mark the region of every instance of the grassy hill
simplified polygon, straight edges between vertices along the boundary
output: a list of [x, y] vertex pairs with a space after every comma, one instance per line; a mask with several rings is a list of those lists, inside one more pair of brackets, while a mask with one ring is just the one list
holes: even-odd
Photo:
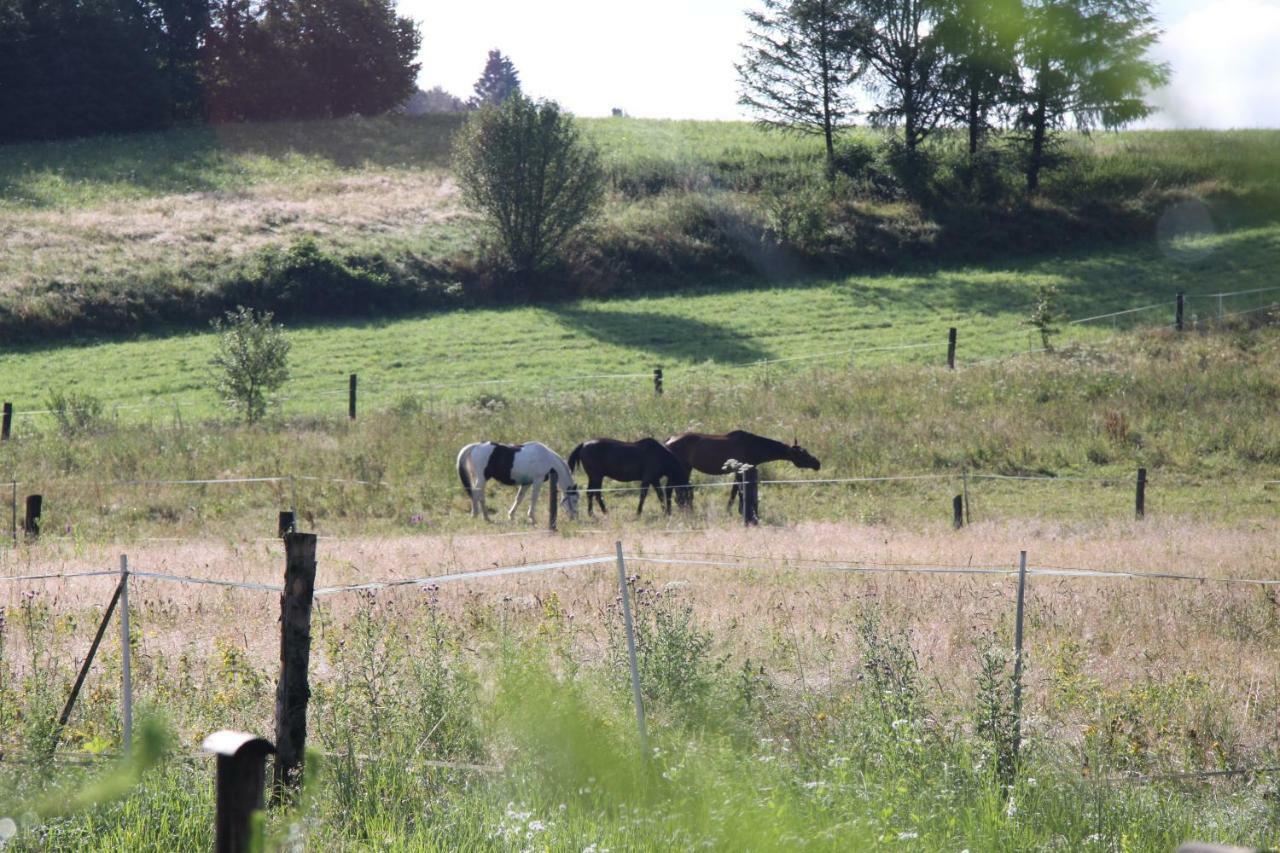
[[[447, 169], [456, 117], [398, 118], [242, 125], [0, 148], [0, 226], [7, 238], [0, 259], [0, 330], [8, 340], [46, 341], [84, 333], [125, 333], [202, 325], [224, 308], [243, 301], [270, 305], [284, 316], [342, 319], [360, 302], [380, 316], [503, 300], [483, 279], [474, 224], [460, 208]], [[875, 136], [856, 133], [845, 144], [869, 156], [849, 166], [832, 196], [822, 186], [821, 150], [816, 141], [767, 133], [745, 123], [603, 119], [584, 122], [606, 163], [611, 198], [591, 247], [572, 258], [548, 295], [555, 298], [762, 281], [781, 283], [808, 276], [993, 259], [1158, 237], [1160, 216], [1181, 200], [1202, 199], [1218, 230], [1272, 222], [1280, 209], [1280, 134], [1264, 131], [1229, 133], [1130, 133], [1067, 140], [1068, 165], [1050, 175], [1044, 194], [1030, 203], [1017, 195], [1013, 162], [980, 183], [994, 198], [980, 199], [959, 180], [959, 155], [945, 138], [935, 149], [938, 171], [930, 200], [904, 198], [888, 166], [874, 155]], [[301, 244], [318, 253], [301, 260], [291, 251]], [[303, 293], [292, 301], [278, 297], [286, 289]]]

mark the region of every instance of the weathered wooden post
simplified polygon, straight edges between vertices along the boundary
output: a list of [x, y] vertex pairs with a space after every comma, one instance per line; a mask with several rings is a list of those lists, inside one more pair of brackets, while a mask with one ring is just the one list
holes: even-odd
[[1179, 291], [1176, 295], [1175, 320], [1175, 329], [1180, 332], [1184, 330], [1184, 312], [1185, 296], [1184, 292]]
[[278, 536], [283, 538], [289, 533], [296, 532], [296, 525], [295, 516], [292, 511], [280, 511], [278, 514]]
[[1135, 516], [1137, 520], [1142, 520], [1145, 516], [1145, 494], [1147, 478], [1147, 472], [1145, 467], [1140, 467], [1137, 472], [1136, 488], [1135, 495]]
[[549, 496], [550, 500], [549, 511], [549, 530], [553, 532], [557, 530], [558, 503], [558, 473], [552, 469], [549, 474]]
[[948, 335], [947, 365], [949, 369], [954, 370], [955, 366], [955, 360], [957, 341], [957, 329], [954, 327], [950, 327]]
[[653, 372], [653, 379], [655, 395], [659, 396], [663, 395], [663, 367], [656, 367]]
[[286, 787], [295, 788], [301, 783], [301, 767], [305, 750], [307, 710], [309, 695], [308, 669], [311, 638], [310, 623], [316, 572], [316, 534], [290, 532], [285, 535], [286, 559], [285, 581], [281, 597], [281, 642], [280, 651], [281, 669], [276, 693], [275, 724], [277, 758], [274, 765], [273, 782], [273, 799], [279, 799]]
[[215, 853], [240, 853], [260, 848], [260, 839], [253, 838], [252, 815], [264, 807], [265, 758], [276, 750], [269, 741], [250, 734], [226, 730], [221, 730], [210, 735], [203, 741], [203, 749], [217, 756], [216, 782]]
[[351, 420], [356, 419], [357, 413], [357, 373], [352, 373], [349, 377], [348, 400], [348, 415]]
[[744, 526], [755, 526], [759, 523], [758, 500], [759, 489], [758, 468], [754, 466], [744, 466], [746, 469], [742, 476], [742, 496], [743, 518]]
[[23, 530], [29, 540], [38, 538], [40, 531], [40, 519], [42, 512], [42, 496], [38, 494], [26, 496], [25, 515], [23, 523]]
[[13, 404], [10, 402], [4, 402], [2, 416], [0, 416], [0, 439], [5, 441], [10, 440], [13, 415]]
[[962, 495], [956, 495], [953, 499], [952, 505], [953, 513], [953, 528], [957, 530], [961, 529], [965, 525], [964, 512], [964, 504]]

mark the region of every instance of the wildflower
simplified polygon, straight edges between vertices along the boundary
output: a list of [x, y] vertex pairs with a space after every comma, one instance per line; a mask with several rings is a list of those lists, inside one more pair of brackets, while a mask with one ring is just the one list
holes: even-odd
[[1016, 816], [1017, 812], [1016, 801], [1011, 797], [1008, 803], [1005, 811], [1006, 817], [1011, 819]]
[[905, 831], [899, 833], [897, 837], [898, 841], [903, 841], [916, 839], [919, 837], [919, 833], [915, 831]]

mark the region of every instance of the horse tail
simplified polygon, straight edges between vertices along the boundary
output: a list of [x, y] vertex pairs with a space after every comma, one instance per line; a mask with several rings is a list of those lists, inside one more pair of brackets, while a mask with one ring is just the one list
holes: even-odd
[[574, 447], [569, 456], [567, 462], [570, 472], [575, 471], [580, 460], [580, 455], [585, 443], [581, 443]]
[[472, 486], [470, 477], [467, 469], [470, 461], [470, 451], [474, 445], [468, 445], [459, 455], [457, 461], [457, 470], [463, 488], [469, 496], [472, 491]]

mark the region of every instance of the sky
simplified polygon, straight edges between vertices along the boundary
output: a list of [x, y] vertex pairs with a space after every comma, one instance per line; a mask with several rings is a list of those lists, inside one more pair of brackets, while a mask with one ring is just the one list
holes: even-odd
[[[734, 69], [746, 31], [743, 11], [756, 0], [649, 0], [639, 3], [614, 0], [399, 0], [399, 10], [420, 22], [423, 38], [419, 83], [424, 89], [439, 85], [464, 98], [469, 96], [490, 49], [496, 48], [512, 58], [527, 94], [555, 99], [572, 112], [585, 116], [607, 115], [616, 107], [638, 117], [690, 119], [731, 119], [748, 117], [737, 104], [738, 90]], [[1172, 66], [1171, 84], [1151, 96], [1159, 111], [1144, 123], [1159, 128], [1280, 127], [1280, 0], [1153, 0], [1164, 35], [1154, 55]]]

